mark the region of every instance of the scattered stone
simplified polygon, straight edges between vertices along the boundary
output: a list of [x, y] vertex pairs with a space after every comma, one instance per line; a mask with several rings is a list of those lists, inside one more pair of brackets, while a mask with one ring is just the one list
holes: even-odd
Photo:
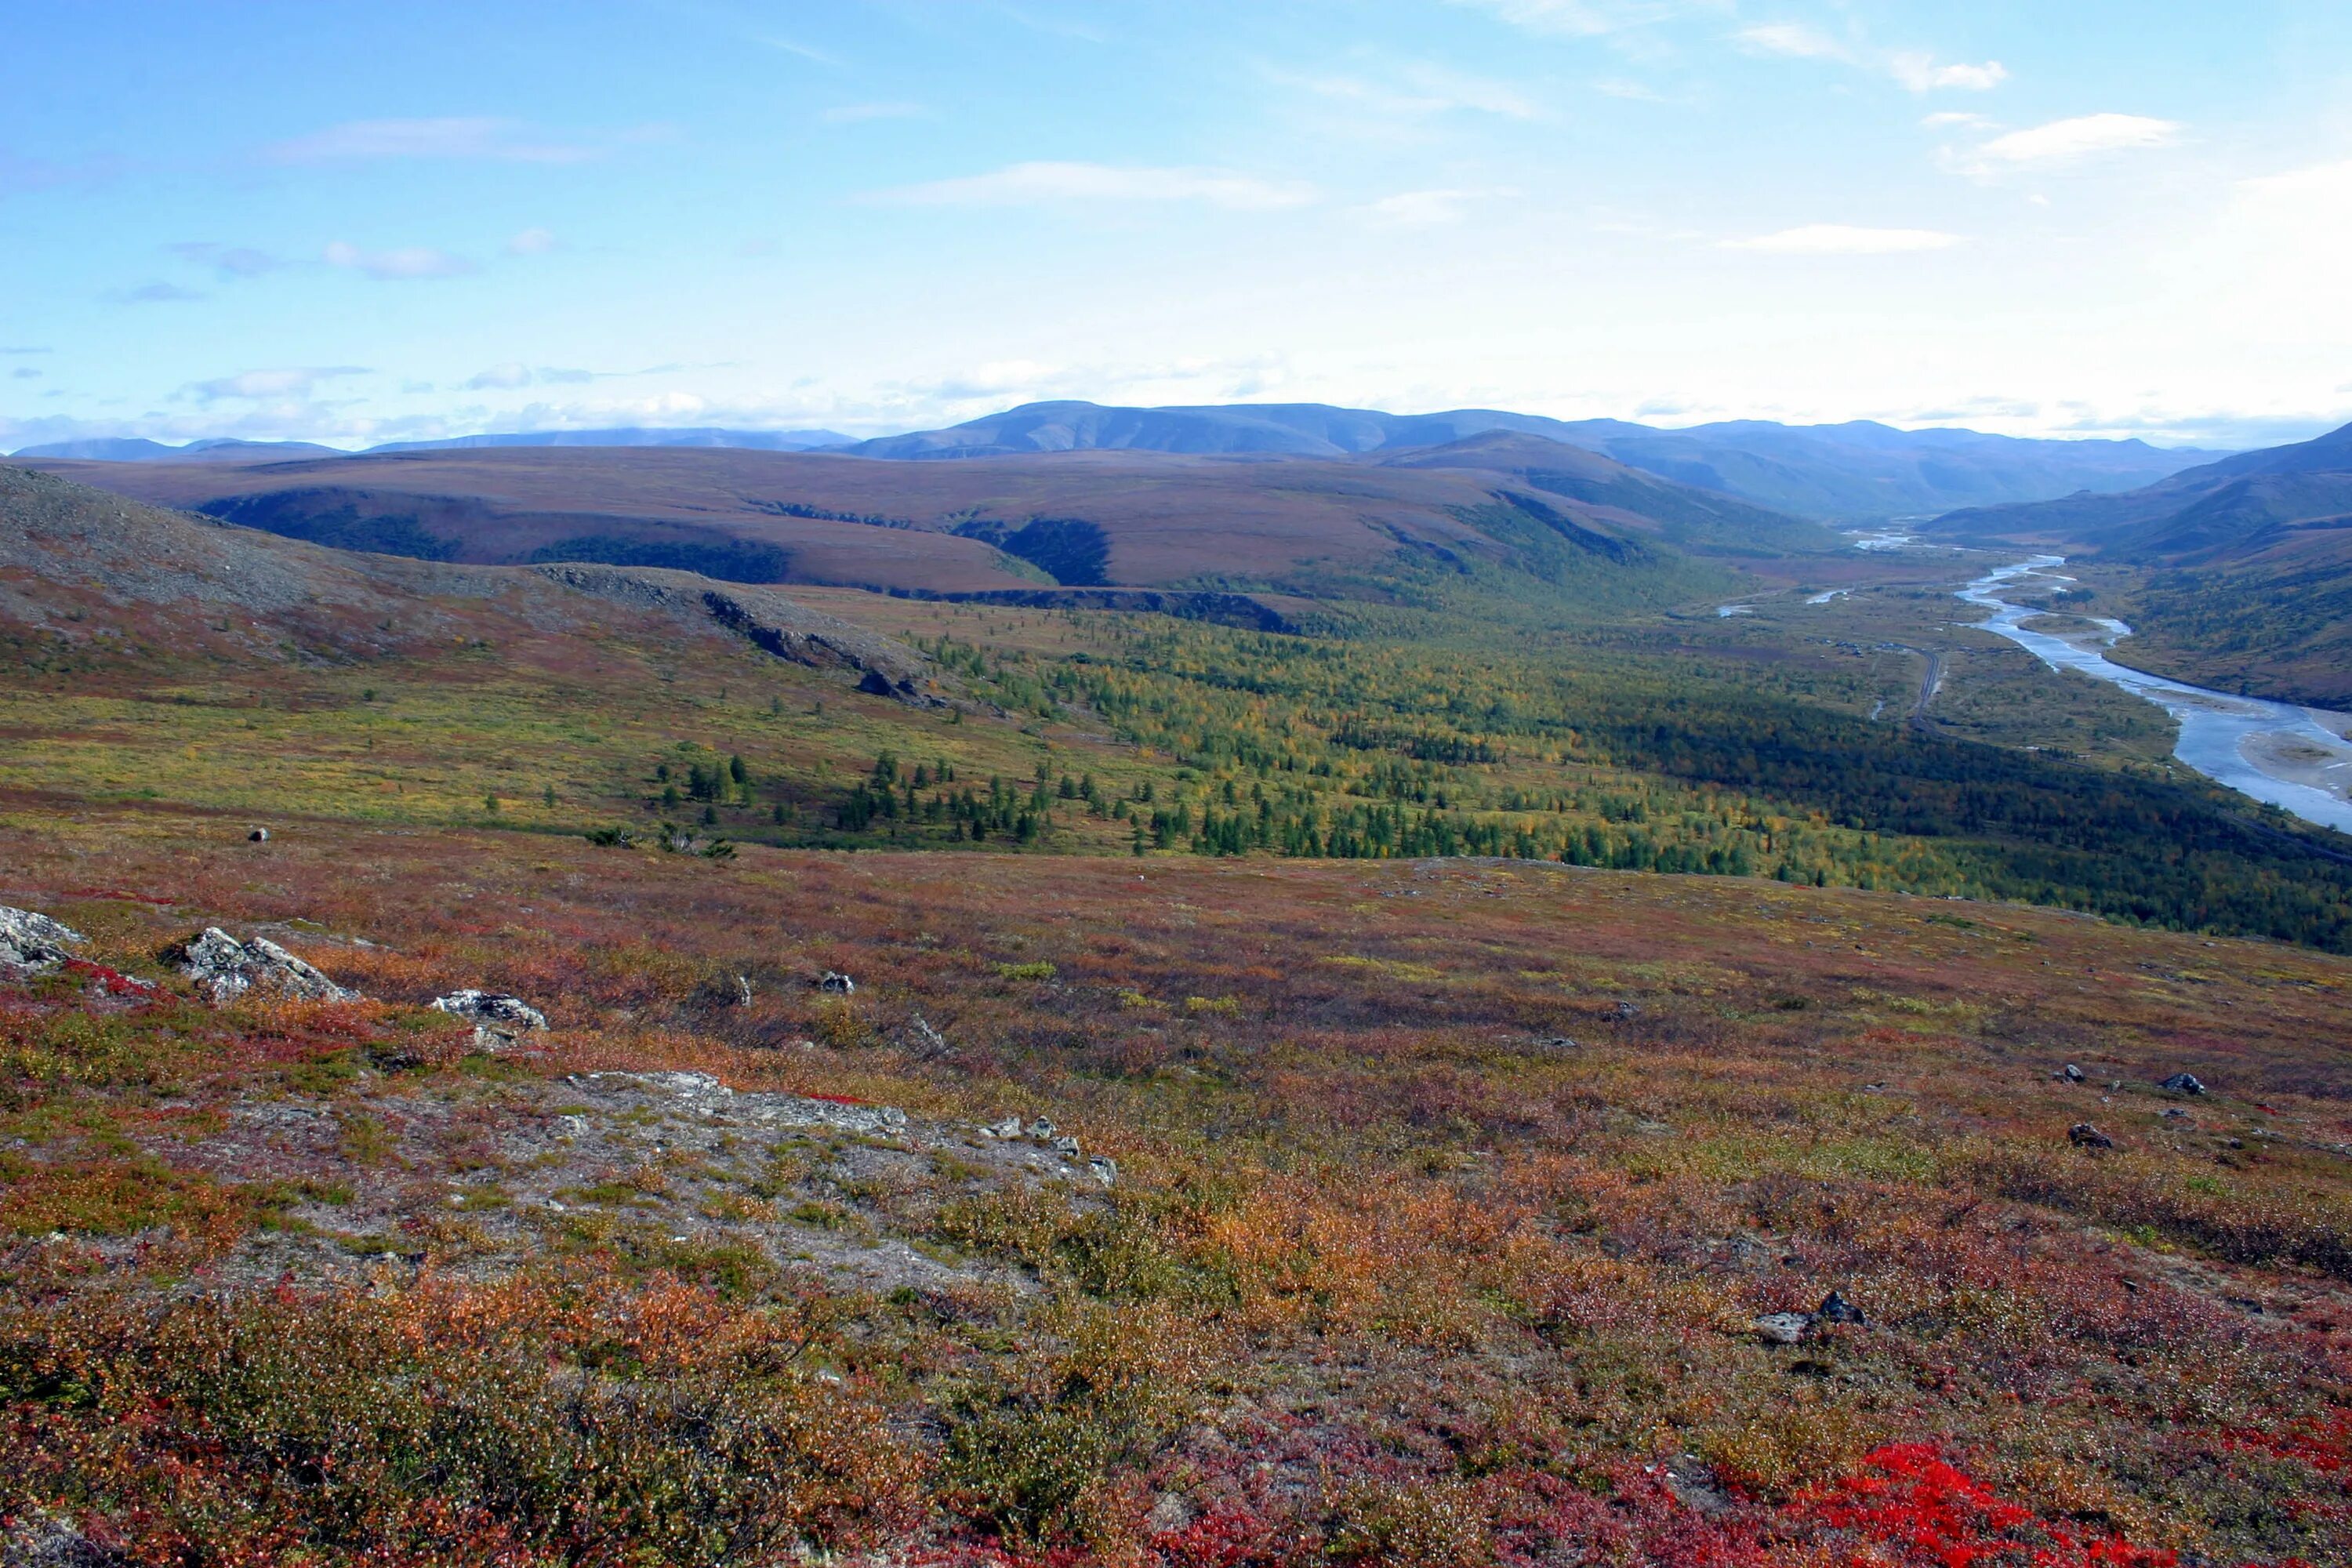
[[2113, 1149], [2115, 1145], [2112, 1138], [2088, 1122], [2075, 1124], [2069, 1128], [2067, 1137], [2070, 1143], [2077, 1147], [2090, 1149]]
[[2159, 1087], [2168, 1091], [2189, 1095], [2202, 1095], [2205, 1091], [2205, 1087], [2200, 1079], [2192, 1074], [2182, 1072], [2168, 1077], [2160, 1083]]
[[2162, 1114], [2164, 1118], [2168, 1120], [2184, 1121], [2189, 1120], [2189, 1113], [2180, 1107], [2167, 1107]]
[[1822, 1321], [1863, 1326], [1868, 1321], [1864, 1311], [1843, 1297], [1842, 1292], [1832, 1289], [1817, 1309], [1815, 1316]]
[[264, 843], [269, 841], [270, 836], [269, 831], [265, 827], [256, 827], [250, 831], [247, 837], [249, 842], [257, 843]]
[[0, 906], [0, 977], [17, 979], [51, 972], [70, 960], [69, 948], [86, 943], [87, 937], [57, 921], [37, 912]]
[[517, 1047], [527, 1033], [546, 1030], [549, 1026], [543, 1014], [516, 996], [466, 988], [431, 1003], [433, 1009], [470, 1020], [475, 1027], [474, 1046], [477, 1050], [491, 1055]]
[[278, 991], [302, 999], [347, 1002], [360, 999], [359, 993], [342, 987], [310, 964], [271, 941], [257, 936], [243, 943], [218, 928], [209, 928], [180, 943], [166, 954], [177, 962], [183, 974], [206, 987], [215, 1004], [225, 1004], [257, 987]]
[[1614, 1016], [1620, 1020], [1629, 1020], [1639, 1016], [1641, 1012], [1639, 1005], [1629, 1000], [1620, 1000], [1614, 1005]]
[[1174, 1492], [1162, 1492], [1144, 1519], [1145, 1527], [1154, 1535], [1170, 1534], [1187, 1529], [1198, 1516], [1198, 1510], [1182, 1496]]
[[1045, 1118], [1039, 1118], [1030, 1123], [1027, 1130], [1029, 1137], [1039, 1142], [1045, 1142], [1052, 1139], [1056, 1131], [1055, 1125]]
[[754, 994], [752, 984], [746, 975], [739, 974], [735, 977], [738, 994], [738, 1005], [748, 1008], [752, 1005]]
[[1722, 1487], [1714, 1470], [1696, 1455], [1683, 1453], [1665, 1462], [1661, 1470], [1661, 1479], [1679, 1502], [1702, 1515], [1715, 1515], [1735, 1506], [1735, 1500]]
[[2053, 1076], [2070, 1083], [2078, 1084], [2085, 1082], [2085, 1075], [2078, 1066], [2071, 1062], [2064, 1065], [2061, 1071]]
[[1001, 1139], [1013, 1140], [1023, 1136], [1025, 1125], [1018, 1116], [983, 1129], [989, 1133]]
[[1765, 1342], [1779, 1345], [1797, 1345], [1811, 1337], [1815, 1325], [1814, 1315], [1800, 1312], [1777, 1312], [1760, 1316], [1754, 1321], [1753, 1329]]
[[1059, 1153], [1069, 1159], [1075, 1160], [1080, 1157], [1082, 1151], [1079, 1140], [1073, 1136], [1064, 1135], [1052, 1140], [1051, 1146]]
[[1115, 1185], [1119, 1171], [1116, 1161], [1107, 1156], [1096, 1155], [1087, 1160], [1089, 1172], [1106, 1189]]
[[912, 1039], [908, 1047], [919, 1059], [934, 1059], [951, 1054], [952, 1047], [944, 1037], [920, 1015], [913, 1016], [910, 1029]]
[[850, 975], [841, 972], [826, 971], [818, 982], [819, 989], [824, 993], [844, 995], [853, 994], [856, 990], [856, 983]]
[[1574, 1038], [1562, 1036], [1538, 1037], [1534, 1043], [1538, 1049], [1549, 1051], [1572, 1051], [1579, 1048], [1579, 1044]]

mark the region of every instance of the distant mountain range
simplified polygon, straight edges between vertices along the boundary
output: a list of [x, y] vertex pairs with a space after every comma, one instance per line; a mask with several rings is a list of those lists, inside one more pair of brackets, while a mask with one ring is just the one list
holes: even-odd
[[[1134, 450], [1221, 457], [1336, 458], [1431, 447], [1501, 431], [1598, 452], [1629, 467], [1780, 512], [1816, 520], [1862, 521], [2135, 489], [2221, 455], [2207, 451], [2158, 449], [2137, 440], [2035, 440], [1948, 429], [1906, 431], [1869, 422], [1805, 427], [1744, 420], [1674, 430], [1614, 420], [1566, 421], [1491, 409], [1407, 416], [1309, 404], [1143, 408], [1058, 402], [1030, 404], [954, 426], [856, 442], [838, 432], [624, 428], [490, 435], [383, 445], [376, 452], [514, 447], [709, 447], [775, 451], [825, 450], [884, 460], [953, 460], [1097, 450]], [[176, 449], [143, 440], [76, 441], [26, 448], [17, 458], [139, 461], [267, 462], [346, 455], [306, 443], [205, 442]]]
[[1081, 401], [1031, 404], [948, 428], [878, 438], [843, 448], [851, 455], [897, 459], [991, 458], [1024, 453], [1115, 448], [1239, 456], [1336, 457], [1433, 446], [1497, 431], [1540, 437], [1601, 453], [1630, 467], [1790, 514], [1822, 520], [1859, 520], [1937, 513], [1960, 507], [2132, 489], [2221, 454], [2152, 447], [2140, 440], [2028, 440], [1951, 428], [1906, 431], [1866, 421], [1811, 427], [1739, 420], [1671, 430], [1616, 420], [1565, 421], [1504, 411], [1471, 409], [1411, 416], [1318, 405], [1250, 405], [1156, 408], [1108, 407]]
[[2352, 707], [2352, 425], [2310, 441], [2236, 455], [2124, 493], [1958, 511], [1936, 521], [1936, 534], [1977, 543], [1996, 540], [2062, 550], [2070, 555], [2155, 569], [2129, 604], [2115, 605], [2140, 634], [2124, 644], [2117, 656], [2187, 680], [2342, 708]]
[[[490, 434], [421, 441], [384, 443], [365, 450], [370, 453], [497, 447], [691, 447], [791, 451], [853, 446], [855, 438], [835, 431], [815, 429], [778, 432], [700, 428], [610, 427], [602, 429]], [[175, 447], [141, 438], [89, 438], [26, 447], [13, 454], [16, 458], [130, 462], [201, 460], [250, 462], [300, 460], [309, 458], [346, 458], [362, 454], [315, 443], [294, 441], [200, 440]]]

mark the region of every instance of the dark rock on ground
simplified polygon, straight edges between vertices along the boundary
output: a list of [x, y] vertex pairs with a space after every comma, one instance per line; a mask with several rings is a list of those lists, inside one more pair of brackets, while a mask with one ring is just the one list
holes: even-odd
[[2159, 1087], [2168, 1091], [2190, 1095], [2200, 1095], [2205, 1092], [2205, 1086], [2195, 1075], [2181, 1071], [2165, 1079]]
[[2067, 1137], [2070, 1143], [2077, 1147], [2091, 1149], [2113, 1149], [2115, 1145], [2112, 1138], [2088, 1122], [2075, 1124], [2069, 1128]]

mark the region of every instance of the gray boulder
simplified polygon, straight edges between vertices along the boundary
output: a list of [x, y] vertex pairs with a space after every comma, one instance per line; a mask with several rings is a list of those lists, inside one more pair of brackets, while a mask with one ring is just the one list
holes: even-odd
[[1760, 1316], [1754, 1321], [1753, 1327], [1759, 1337], [1768, 1343], [1778, 1345], [1795, 1345], [1811, 1337], [1816, 1325], [1813, 1315], [1801, 1312], [1777, 1312]]
[[2163, 1079], [2159, 1087], [2168, 1091], [2190, 1095], [2202, 1095], [2205, 1091], [2205, 1086], [2195, 1075], [2181, 1071]]
[[475, 1027], [474, 1048], [491, 1054], [516, 1047], [528, 1033], [546, 1031], [549, 1023], [542, 1013], [516, 996], [468, 988], [437, 998], [430, 1005], [436, 1010], [469, 1020]]
[[19, 979], [57, 970], [71, 957], [68, 949], [84, 944], [88, 938], [50, 917], [16, 908], [0, 907], [0, 977]]
[[121, 1553], [99, 1544], [56, 1515], [37, 1510], [19, 1518], [0, 1535], [0, 1568], [118, 1568], [130, 1561]]
[[271, 991], [303, 999], [345, 1002], [360, 1000], [360, 993], [342, 987], [307, 962], [268, 939], [257, 936], [242, 942], [218, 928], [209, 928], [180, 943], [172, 953], [184, 975], [206, 987], [215, 1004], [226, 1004], [254, 989]]

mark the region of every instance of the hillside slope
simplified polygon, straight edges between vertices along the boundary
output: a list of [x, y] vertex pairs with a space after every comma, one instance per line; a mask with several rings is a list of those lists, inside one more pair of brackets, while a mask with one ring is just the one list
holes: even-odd
[[2140, 569], [2126, 608], [2137, 634], [2116, 649], [2116, 657], [2163, 674], [2208, 685], [2333, 707], [2352, 703], [2352, 425], [2311, 441], [2238, 455], [2126, 494], [1955, 512], [1934, 522], [1938, 536], [2063, 549], [2087, 559]]
[[576, 560], [681, 568], [739, 581], [823, 583], [927, 594], [1018, 593], [1038, 587], [1117, 585], [1385, 596], [1395, 581], [1494, 570], [1532, 596], [1545, 590], [1654, 602], [1712, 590], [1724, 577], [1690, 568], [1690, 554], [1753, 553], [1760, 542], [1829, 550], [1835, 542], [1822, 531], [1583, 455], [1575, 485], [1527, 510], [1503, 494], [1531, 488], [1494, 466], [1440, 459], [1424, 465], [1207, 458], [1122, 451], [1080, 452], [976, 462], [888, 463], [840, 456], [691, 448], [487, 448], [228, 467], [167, 463], [42, 465], [83, 482], [315, 542], [474, 563]]

